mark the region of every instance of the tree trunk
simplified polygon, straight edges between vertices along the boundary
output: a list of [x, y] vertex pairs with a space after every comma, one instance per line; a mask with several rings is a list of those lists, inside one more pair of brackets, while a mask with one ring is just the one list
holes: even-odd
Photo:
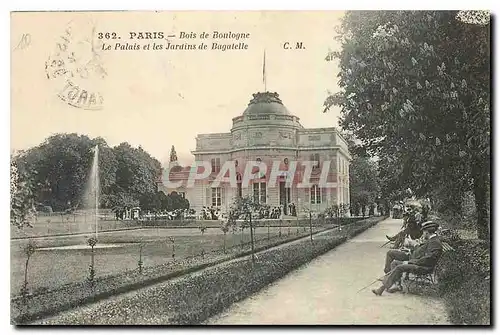
[[252, 262], [255, 263], [254, 245], [254, 235], [253, 233], [252, 218], [250, 213], [250, 217], [249, 221], [250, 223], [251, 241], [251, 246], [252, 258]]
[[24, 283], [24, 287], [27, 288], [28, 280], [28, 269], [29, 261], [30, 257], [28, 255], [25, 265], [25, 270]]
[[312, 214], [313, 213], [309, 212], [309, 217], [310, 233], [310, 237], [311, 243], [313, 242], [313, 238], [312, 223]]
[[226, 232], [224, 232], [224, 236], [223, 247], [223, 252], [225, 255], [226, 251]]
[[490, 240], [490, 227], [488, 215], [488, 205], [487, 200], [488, 194], [487, 175], [484, 170], [481, 166], [476, 166], [476, 170], [474, 174], [474, 193], [476, 208], [477, 219], [476, 224], [478, 238], [484, 240]]

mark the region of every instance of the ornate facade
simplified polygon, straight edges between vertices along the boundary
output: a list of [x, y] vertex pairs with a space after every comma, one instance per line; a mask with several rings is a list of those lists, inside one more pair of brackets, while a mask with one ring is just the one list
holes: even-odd
[[[174, 190], [184, 195], [189, 200], [191, 207], [198, 212], [204, 207], [219, 207], [223, 211], [227, 210], [235, 197], [251, 195], [256, 199], [271, 206], [283, 206], [286, 213], [289, 204], [293, 203], [299, 215], [308, 211], [321, 212], [334, 204], [349, 203], [349, 164], [350, 158], [347, 143], [335, 128], [304, 128], [300, 123], [298, 117], [290, 114], [276, 93], [266, 92], [254, 94], [243, 114], [234, 118], [230, 132], [224, 133], [199, 134], [196, 138], [196, 148], [192, 153], [197, 161], [209, 161], [212, 169], [210, 176], [204, 180], [196, 180], [193, 189], [185, 185], [175, 189], [168, 189], [161, 184], [159, 188], [168, 194]], [[242, 186], [241, 177], [248, 161], [262, 161], [271, 169], [273, 162], [280, 161], [280, 170], [287, 170], [290, 163], [295, 160], [298, 164], [291, 183], [286, 183], [287, 174], [280, 175], [273, 188], [266, 178], [252, 180], [247, 188]], [[218, 187], [211, 187], [211, 183], [215, 178], [226, 161], [234, 162], [238, 178], [237, 188], [223, 183]], [[297, 187], [304, 175], [306, 169], [299, 163], [303, 161], [318, 161], [312, 170], [310, 181], [313, 186], [306, 188]], [[190, 167], [178, 167], [168, 172], [171, 181], [188, 179]], [[322, 169], [330, 164], [328, 171], [328, 187], [323, 187], [318, 183]]]

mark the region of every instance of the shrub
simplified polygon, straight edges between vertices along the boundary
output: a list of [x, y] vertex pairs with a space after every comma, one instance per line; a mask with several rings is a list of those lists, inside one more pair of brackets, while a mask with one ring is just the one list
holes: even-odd
[[490, 323], [490, 245], [486, 241], [463, 240], [456, 240], [448, 242], [454, 247], [454, 251], [445, 253], [442, 258], [437, 269], [438, 283], [438, 291], [443, 298], [449, 311], [451, 321], [456, 324], [473, 324], [482, 325]]
[[444, 295], [444, 299], [449, 309], [449, 315], [452, 322], [459, 325], [490, 325], [490, 317], [491, 313], [490, 300], [490, 281], [482, 279], [474, 275], [473, 277], [452, 290], [447, 291]]

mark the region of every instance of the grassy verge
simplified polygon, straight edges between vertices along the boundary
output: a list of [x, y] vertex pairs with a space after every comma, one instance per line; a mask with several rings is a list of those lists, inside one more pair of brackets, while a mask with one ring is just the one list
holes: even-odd
[[490, 266], [490, 244], [484, 241], [463, 239], [456, 236], [448, 240], [448, 243], [454, 247], [455, 251], [445, 253], [440, 261], [437, 274], [438, 278], [438, 291], [445, 302], [451, 320], [454, 324], [461, 325], [490, 325], [491, 305], [490, 307], [491, 293]]
[[[27, 302], [20, 297], [11, 298], [11, 319], [14, 324], [24, 323], [93, 302], [118, 294], [134, 290], [209, 267], [232, 259], [250, 254], [250, 242], [241, 245], [228, 246], [225, 254], [222, 250], [213, 250], [206, 253], [169, 262], [159, 265], [144, 267], [142, 274], [135, 270], [99, 277], [92, 288], [87, 281], [80, 281], [60, 286], [50, 289], [39, 289], [29, 296]], [[302, 238], [309, 234], [309, 230], [303, 231], [295, 230], [286, 234], [256, 241], [256, 251], [264, 250], [291, 241]], [[315, 233], [329, 229], [316, 227]]]
[[[228, 232], [225, 237], [219, 228], [208, 228], [203, 235], [199, 229], [179, 229], [146, 228], [137, 230], [118, 231], [99, 234], [97, 246], [94, 251], [96, 276], [100, 277], [118, 274], [138, 268], [139, 252], [142, 246], [142, 266], [158, 266], [173, 261], [173, 253], [176, 260], [195, 257], [203, 252], [207, 254], [223, 250], [225, 246], [232, 253], [248, 246], [250, 239], [250, 229], [246, 229]], [[28, 277], [28, 287], [30, 291], [44, 291], [54, 289], [63, 285], [85, 281], [88, 275], [91, 255], [91, 249], [86, 245], [86, 236], [65, 236], [54, 238], [43, 238], [35, 240], [38, 250], [31, 256]], [[29, 241], [13, 240], [11, 244], [11, 296], [19, 295], [23, 286], [26, 257], [24, 250]], [[254, 232], [254, 240], [274, 241], [285, 235], [294, 235], [308, 233], [310, 227], [258, 227]], [[313, 226], [314, 232], [323, 228], [319, 226]], [[60, 247], [67, 247], [70, 249], [56, 249]]]
[[188, 275], [147, 289], [117, 301], [108, 301], [93, 308], [91, 312], [87, 310], [68, 314], [54, 322], [58, 324], [129, 324], [133, 325], [142, 324], [175, 324], [179, 325], [190, 324], [199, 324], [209, 317], [218, 313], [235, 302], [243, 299], [316, 257], [334, 248], [348, 239], [377, 224], [382, 218], [373, 218], [360, 221], [344, 227], [340, 230], [333, 230], [325, 232], [311, 243], [310, 239], [305, 239], [273, 249], [261, 248], [262, 252], [258, 254], [256, 262], [252, 263], [249, 257], [240, 258], [215, 266], [205, 266], [203, 271], [189, 271]]

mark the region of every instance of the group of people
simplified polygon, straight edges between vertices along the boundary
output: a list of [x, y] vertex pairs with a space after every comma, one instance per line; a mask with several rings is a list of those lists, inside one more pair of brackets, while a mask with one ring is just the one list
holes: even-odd
[[[276, 206], [272, 207], [268, 205], [262, 205], [251, 215], [256, 219], [281, 219], [286, 212], [283, 206]], [[201, 210], [199, 217], [199, 219], [204, 220], [219, 220], [224, 219], [225, 214], [223, 214], [220, 208], [212, 206], [210, 207], [206, 207], [204, 206]], [[289, 215], [297, 216], [296, 208], [294, 203], [289, 203], [287, 207]]]
[[142, 220], [180, 220], [195, 219], [195, 209], [175, 209], [175, 210], [169, 211], [164, 210], [162, 211], [151, 213], [149, 210], [146, 214], [141, 212], [139, 219]]
[[276, 207], [271, 207], [267, 205], [268, 206], [263, 206], [259, 208], [259, 210], [257, 214], [257, 218], [262, 219], [277, 219], [281, 218], [282, 212], [282, 208], [278, 206]]
[[375, 294], [380, 296], [385, 291], [392, 293], [401, 290], [401, 280], [404, 273], [411, 273], [417, 275], [423, 275], [432, 273], [443, 251], [443, 245], [437, 233], [439, 229], [439, 225], [432, 221], [428, 220], [429, 208], [426, 204], [422, 206], [410, 206], [403, 212], [403, 226], [400, 232], [393, 236], [386, 236], [388, 240], [394, 242], [393, 247], [387, 252], [385, 262], [384, 270], [385, 276], [381, 279], [382, 285], [378, 288], [371, 291]]
[[285, 214], [293, 216], [297, 216], [296, 207], [296, 205], [292, 202], [290, 203], [289, 203], [287, 207], [288, 207], [288, 212]]
[[418, 240], [409, 239], [405, 239], [404, 247], [400, 249], [392, 249], [387, 252], [385, 262], [384, 271], [385, 275], [382, 279], [382, 283], [379, 288], [372, 290], [373, 293], [380, 296], [385, 291], [392, 293], [401, 290], [401, 280], [404, 273], [411, 273], [417, 275], [431, 274], [443, 252], [443, 247], [442, 242], [437, 234], [439, 228], [438, 224], [432, 221], [427, 221], [422, 223], [420, 230], [420, 236]]
[[410, 206], [403, 214], [403, 226], [401, 231], [395, 235], [391, 237], [386, 234], [386, 238], [390, 241], [394, 243], [393, 249], [398, 249], [402, 247], [406, 237], [409, 236], [412, 240], [416, 240], [420, 238], [423, 233], [422, 228], [422, 224], [428, 220], [428, 211], [427, 206], [418, 207], [416, 206]]
[[222, 214], [220, 208], [212, 206], [210, 207], [203, 206], [200, 215], [200, 219], [205, 220], [218, 220], [221, 218]]

